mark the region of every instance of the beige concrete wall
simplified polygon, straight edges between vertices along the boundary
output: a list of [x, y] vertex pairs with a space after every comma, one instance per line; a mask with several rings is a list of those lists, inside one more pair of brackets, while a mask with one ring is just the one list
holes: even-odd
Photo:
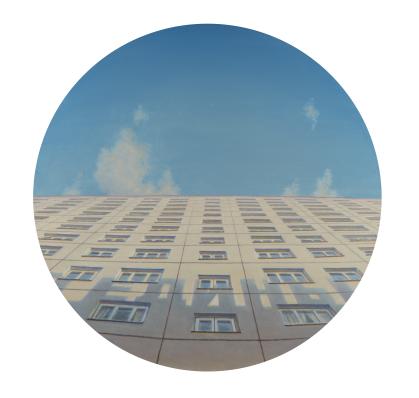
[[[62, 247], [54, 255], [44, 257], [57, 285], [71, 305], [90, 326], [111, 342], [129, 352], [150, 361], [177, 368], [200, 370], [222, 370], [252, 365], [285, 353], [305, 341], [325, 325], [320, 324], [288, 326], [284, 324], [278, 306], [286, 304], [304, 306], [328, 305], [333, 313], [337, 313], [351, 295], [359, 281], [333, 282], [326, 269], [356, 269], [362, 276], [370, 258], [365, 250], [374, 247], [375, 240], [351, 242], [345, 235], [370, 235], [377, 234], [380, 200], [333, 198], [250, 197], [188, 197], [186, 206], [179, 201], [180, 197], [60, 197], [35, 198], [34, 205], [38, 233], [41, 246]], [[116, 322], [92, 319], [92, 314], [102, 300], [148, 304], [148, 313], [143, 323]], [[238, 330], [233, 333], [204, 333], [195, 331], [195, 318], [196, 314], [233, 314]], [[160, 270], [162, 276], [158, 283], [120, 282], [116, 280], [122, 269]], [[265, 270], [303, 270], [308, 279], [306, 283], [269, 283]], [[230, 289], [199, 289], [199, 276], [228, 276], [231, 283]], [[147, 259], [131, 258], [138, 248], [171, 249], [167, 259]], [[97, 271], [92, 281], [64, 279], [73, 267], [90, 267]], [[260, 259], [254, 249], [290, 249], [295, 258]], [[315, 258], [308, 249], [333, 247], [343, 255], [335, 257]], [[111, 258], [88, 257], [91, 248], [118, 248]], [[226, 251], [227, 260], [201, 260], [199, 251]], [[253, 243], [252, 236], [272, 236], [282, 236], [282, 243]], [[176, 237], [173, 242], [143, 242], [146, 235]], [[123, 242], [102, 242], [106, 234], [130, 236]], [[302, 243], [300, 236], [321, 235], [323, 243]], [[224, 237], [224, 244], [201, 244], [201, 239], [206, 237]], [[49, 238], [47, 234], [66, 234], [77, 235], [67, 242]], [[249, 227], [274, 227], [278, 232], [252, 232]], [[116, 225], [134, 225], [134, 231], [114, 231]], [[178, 226], [176, 231], [154, 231], [155, 226]], [[180, 223], [158, 222], [161, 218], [180, 218]], [[312, 231], [294, 231], [293, 226], [311, 226]], [[211, 232], [211, 227], [223, 227], [223, 232]], [[65, 224], [75, 224], [74, 229], [62, 229]], [[365, 230], [350, 230], [361, 225]], [[212, 223], [204, 220], [220, 220], [220, 223]], [[291, 219], [303, 218], [303, 223]], [[140, 216], [134, 212], [147, 213]], [[77, 227], [87, 225], [88, 229]], [[342, 222], [342, 218], [352, 220]]]

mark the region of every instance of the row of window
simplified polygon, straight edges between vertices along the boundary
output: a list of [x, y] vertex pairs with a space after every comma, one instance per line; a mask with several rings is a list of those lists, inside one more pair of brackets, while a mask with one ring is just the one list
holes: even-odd
[[[280, 235], [251, 235], [250, 238], [253, 243], [285, 243], [284, 238]], [[145, 235], [142, 241], [144, 243], [171, 243], [175, 242], [176, 236], [174, 235]], [[52, 233], [45, 232], [41, 239], [46, 240], [73, 241], [81, 235], [75, 234]], [[296, 235], [297, 239], [299, 239], [301, 243], [318, 243], [327, 242], [322, 235]], [[105, 234], [103, 238], [97, 241], [102, 242], [126, 242], [130, 237], [130, 235], [116, 234]], [[344, 238], [352, 242], [367, 241], [376, 241], [376, 234], [365, 234], [363, 235], [343, 235]], [[202, 236], [199, 243], [204, 245], [213, 244], [225, 244], [225, 238], [218, 236], [214, 237]]]
[[[149, 303], [134, 303], [106, 301], [99, 303], [97, 307], [92, 314], [91, 319], [105, 321], [123, 322], [143, 324], [151, 307]], [[330, 306], [326, 305], [298, 305], [294, 306], [290, 305], [278, 305], [278, 309], [281, 315], [282, 321], [285, 326], [326, 324], [334, 317], [334, 312]], [[240, 332], [238, 321], [236, 314], [204, 313], [195, 314], [192, 331], [196, 332], [213, 333], [235, 333]]]
[[[276, 268], [270, 268], [268, 269], [263, 269], [268, 283], [275, 284], [288, 284], [309, 283], [313, 281], [304, 269]], [[147, 283], [158, 283], [163, 275], [164, 269], [136, 268], [122, 268], [114, 280], [116, 282]], [[231, 289], [231, 280], [229, 275], [198, 275], [198, 289]], [[72, 266], [68, 272], [60, 279], [67, 280], [92, 281], [103, 268], [98, 267]], [[356, 268], [325, 268], [324, 270], [329, 274], [331, 281], [338, 282], [359, 281], [362, 276], [361, 272]]]
[[[258, 259], [273, 259], [296, 258], [295, 254], [290, 249], [282, 248], [275, 248], [267, 249], [254, 249]], [[135, 250], [134, 254], [129, 258], [134, 259], [168, 259], [171, 251], [171, 249], [143, 248]], [[305, 248], [311, 253], [314, 258], [335, 257], [341, 257], [344, 255], [333, 247], [324, 247], [320, 248]], [[103, 247], [97, 248], [94, 247], [86, 254], [82, 257], [90, 257], [111, 258], [120, 249], [116, 248]], [[198, 260], [228, 260], [227, 251], [208, 251], [199, 251], [199, 256]], [[44, 256], [53, 256], [63, 247], [57, 246], [48, 246], [42, 245], [41, 249]], [[361, 250], [368, 256], [372, 255], [373, 248], [367, 247], [369, 248], [358, 248]]]

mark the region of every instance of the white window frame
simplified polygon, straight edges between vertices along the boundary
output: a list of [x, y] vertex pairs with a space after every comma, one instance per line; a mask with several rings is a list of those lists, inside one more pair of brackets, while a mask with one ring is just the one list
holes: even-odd
[[52, 246], [40, 245], [43, 256], [47, 256], [48, 257], [53, 256], [59, 252], [63, 247], [61, 246]]
[[[236, 333], [240, 332], [237, 321], [237, 317], [232, 314], [196, 314], [195, 316], [194, 327], [193, 331], [200, 333]], [[231, 331], [219, 331], [219, 323], [220, 321], [224, 322], [228, 321], [231, 326]], [[210, 322], [211, 330], [200, 330], [200, 322], [203, 321]]]
[[223, 237], [201, 237], [200, 240], [200, 244], [203, 245], [207, 245], [207, 244], [211, 245], [216, 244], [225, 244], [225, 238]]
[[[321, 306], [308, 306], [300, 305], [295, 307], [291, 306], [278, 306], [279, 311], [284, 325], [286, 326], [315, 325], [319, 325], [326, 324], [334, 317], [334, 312], [329, 305]], [[303, 313], [307, 312], [311, 314], [315, 320], [315, 322], [305, 322]], [[283, 314], [286, 312], [291, 312], [296, 321], [297, 322], [289, 322], [289, 317]], [[330, 318], [328, 321], [323, 321], [321, 313], [327, 313]]]
[[[88, 254], [81, 256], [84, 257], [112, 258], [114, 255], [119, 249], [117, 248], [108, 248], [102, 247], [104, 248], [91, 247], [90, 250]], [[97, 254], [94, 253], [99, 253]]]
[[[122, 322], [129, 323], [142, 324], [145, 320], [149, 311], [150, 305], [146, 303], [119, 302], [103, 301], [98, 303], [90, 318], [91, 319], [101, 321]], [[130, 308], [131, 312], [128, 320], [117, 320], [112, 318], [118, 313], [116, 312], [121, 308]], [[110, 314], [108, 318], [98, 318], [98, 315], [102, 307], [113, 307]], [[141, 319], [138, 321], [133, 321], [135, 314], [138, 309], [144, 310]]]
[[[149, 269], [141, 268], [122, 268], [113, 282], [124, 283], [147, 283], [158, 284], [163, 276], [164, 269], [153, 269], [147, 268]], [[145, 275], [145, 279], [141, 281], [135, 280], [135, 275], [138, 274]], [[151, 280], [153, 275], [158, 275], [157, 280]], [[127, 275], [125, 274], [129, 274], [128, 279], [122, 279], [123, 275]]]
[[[144, 248], [137, 248], [139, 249], [135, 249], [134, 255], [129, 258], [136, 259], [145, 259], [149, 260], [154, 259], [168, 259], [169, 255], [170, 255], [171, 249], [164, 249]], [[138, 254], [141, 253], [145, 253], [145, 255], [141, 256]], [[157, 255], [150, 255], [150, 253], [154, 253]]]
[[327, 241], [320, 235], [298, 235], [297, 238], [301, 240], [299, 241], [302, 243], [323, 243]]
[[122, 243], [127, 241], [129, 239], [130, 235], [126, 235], [110, 234], [105, 234], [104, 238], [98, 241], [101, 242], [118, 243]]
[[335, 257], [341, 257], [344, 255], [335, 248], [331, 247], [328, 248], [307, 248], [312, 255], [316, 258]]
[[251, 235], [252, 243], [284, 243], [284, 240], [282, 236], [280, 235], [274, 236], [273, 234], [272, 236], [264, 235], [256, 236], [258, 235]]
[[199, 253], [200, 255], [199, 260], [208, 260], [212, 261], [223, 260], [227, 260], [227, 252], [225, 251], [200, 251]]
[[[97, 267], [93, 267], [75, 266], [71, 266], [70, 268], [62, 278], [58, 278], [62, 280], [75, 281], [89, 282], [93, 280], [102, 269], [103, 268]], [[69, 276], [73, 273], [78, 273], [80, 274], [76, 277], [71, 277]], [[90, 278], [82, 278], [86, 276], [86, 274], [89, 274], [91, 273], [92, 274]]]
[[[331, 281], [336, 283], [343, 282], [358, 282], [360, 281], [362, 277], [362, 273], [356, 268], [326, 268], [325, 270], [329, 275]], [[337, 280], [332, 276], [336, 274], [340, 275], [342, 279]], [[358, 278], [353, 278], [349, 275], [354, 273], [357, 277]]]
[[[304, 269], [277, 268], [273, 269], [264, 269], [265, 275], [269, 284], [299, 284], [312, 283], [312, 281]], [[290, 275], [293, 280], [292, 281], [288, 281], [284, 279], [284, 275]], [[297, 275], [302, 275], [305, 280], [299, 280]], [[269, 275], [274, 275], [277, 280], [273, 280]]]
[[176, 236], [161, 236], [145, 235], [143, 240], [142, 241], [142, 242], [147, 243], [171, 243], [175, 241]]
[[283, 248], [279, 248], [281, 249], [255, 249], [256, 254], [258, 259], [276, 259], [291, 258], [295, 258], [295, 256], [293, 252], [289, 249]]
[[[199, 275], [198, 278], [198, 289], [207, 290], [231, 290], [231, 280], [229, 275]], [[217, 287], [217, 284], [219, 281], [226, 282], [226, 287]], [[208, 281], [210, 285], [209, 287], [202, 286], [204, 281]]]

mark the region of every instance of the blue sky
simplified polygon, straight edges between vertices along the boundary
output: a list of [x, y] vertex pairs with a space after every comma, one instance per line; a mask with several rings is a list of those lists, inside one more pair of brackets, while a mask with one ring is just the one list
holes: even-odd
[[359, 113], [345, 92], [325, 70], [304, 54], [278, 39], [247, 29], [218, 25], [192, 25], [157, 32], [129, 43], [104, 58], [82, 77], [65, 98], [53, 118], [44, 139], [37, 164], [34, 195], [179, 193], [186, 195], [306, 195], [364, 197], [380, 197], [380, 183], [377, 161], [370, 137]]

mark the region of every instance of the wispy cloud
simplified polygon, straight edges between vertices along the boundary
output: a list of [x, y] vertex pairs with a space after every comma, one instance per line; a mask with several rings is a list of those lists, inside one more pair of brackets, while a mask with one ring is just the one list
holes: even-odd
[[73, 183], [69, 186], [65, 188], [62, 194], [65, 195], [81, 195], [81, 183], [83, 175], [83, 173], [81, 172], [79, 172], [76, 178]]
[[315, 192], [314, 190], [313, 194], [314, 196], [333, 197], [337, 196], [337, 191], [332, 187], [333, 181], [333, 177], [332, 173], [330, 169], [326, 169], [323, 175], [317, 179]]
[[298, 181], [295, 179], [292, 183], [284, 188], [282, 195], [285, 196], [296, 196], [299, 194], [300, 188]]
[[94, 175], [96, 181], [101, 190], [106, 194], [123, 195], [166, 194], [179, 194], [179, 189], [173, 180], [170, 170], [166, 170], [157, 184], [146, 181], [150, 173], [150, 148], [146, 145], [138, 142], [133, 129], [127, 128], [120, 131], [119, 135], [114, 145], [109, 148], [102, 148], [97, 159], [96, 168]]
[[137, 126], [141, 124], [144, 121], [148, 120], [149, 116], [147, 112], [146, 112], [144, 108], [141, 104], [137, 106], [133, 113], [133, 122], [135, 126]]
[[314, 103], [314, 99], [311, 99], [304, 105], [303, 110], [304, 114], [306, 117], [311, 123], [311, 129], [315, 131], [320, 114], [319, 110], [316, 107]]

